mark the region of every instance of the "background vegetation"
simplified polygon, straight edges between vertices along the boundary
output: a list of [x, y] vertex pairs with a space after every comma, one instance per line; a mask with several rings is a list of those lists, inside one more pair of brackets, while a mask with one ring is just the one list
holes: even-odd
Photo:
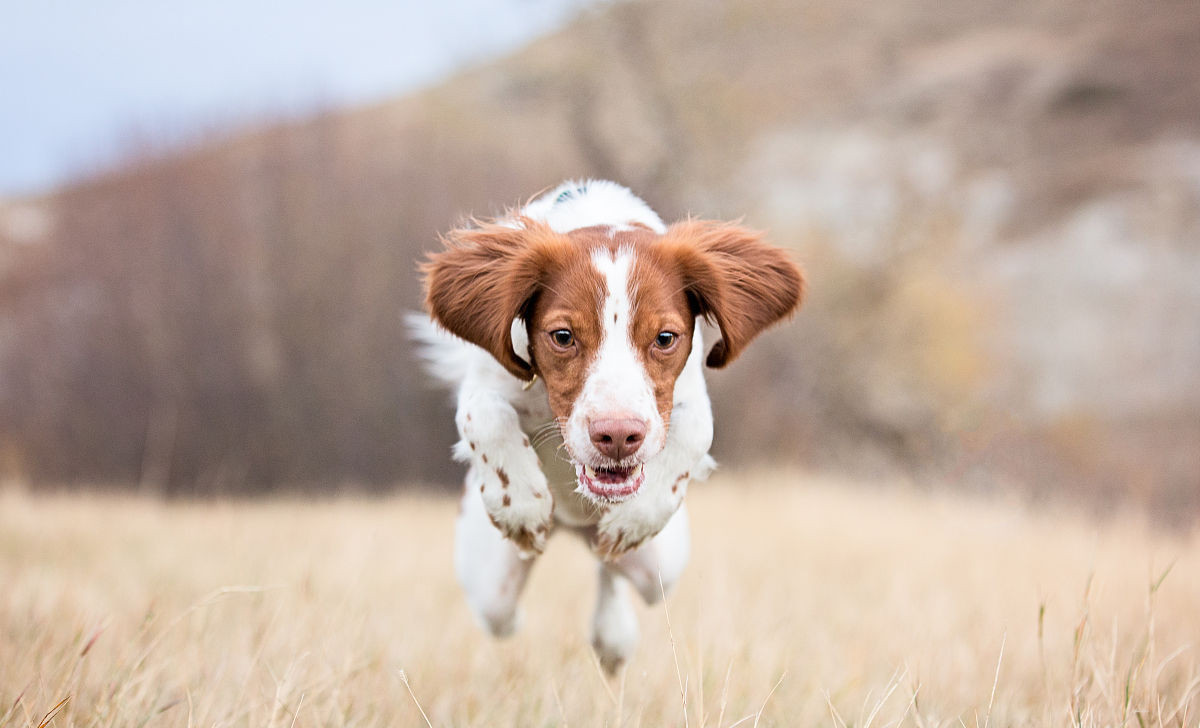
[[493, 214], [566, 177], [610, 177], [632, 186], [666, 216], [746, 217], [807, 264], [813, 295], [795, 322], [771, 333], [729, 372], [715, 374], [719, 459], [731, 464], [772, 460], [873, 476], [899, 470], [977, 490], [1003, 484], [1100, 503], [1136, 501], [1169, 518], [1190, 520], [1200, 502], [1200, 287], [1200, 6], [1187, 0], [1063, 3], [907, 0], [863, 7], [837, 2], [698, 3], [657, 0], [597, 5], [564, 31], [411, 97], [233, 135], [203, 135], [190, 147], [142, 148], [118, 168], [41, 198], [7, 201], [0, 216], [0, 474], [30, 486], [135, 483], [148, 492], [205, 494], [456, 482], [459, 470], [446, 457], [453, 430], [444, 394], [429, 389], [400, 322], [421, 301], [414, 261], [464, 214]]
[[529, 579], [522, 630], [510, 640], [494, 640], [474, 624], [450, 570], [452, 500], [411, 494], [387, 499], [266, 500], [215, 505], [155, 498], [4, 494], [0, 500], [0, 726], [429, 726], [884, 726], [1195, 727], [1200, 717], [1195, 615], [1200, 607], [1200, 542], [1123, 515], [1098, 525], [1069, 511], [1033, 511], [999, 500], [759, 471], [739, 478], [721, 475], [689, 493], [696, 557], [665, 606], [637, 607], [643, 642], [622, 675], [609, 682], [593, 658], [587, 634], [595, 569], [580, 539], [554, 538]]

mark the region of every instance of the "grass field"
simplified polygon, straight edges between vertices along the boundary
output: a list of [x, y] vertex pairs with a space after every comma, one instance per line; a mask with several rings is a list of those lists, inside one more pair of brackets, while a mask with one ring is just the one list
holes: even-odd
[[594, 566], [580, 542], [558, 535], [528, 584], [524, 628], [511, 640], [494, 642], [474, 626], [450, 570], [454, 501], [433, 496], [188, 504], [109, 496], [36, 496], [0, 492], [0, 726], [426, 726], [465, 726], [940, 726], [1200, 726], [1200, 532], [1165, 534], [1131, 516], [1114, 515], [1099, 523], [1065, 511], [1037, 512], [1006, 502], [927, 493], [891, 486], [855, 486], [800, 474], [724, 474], [690, 492], [695, 557], [665, 606], [641, 607], [643, 644], [620, 679], [606, 681], [590, 653], [587, 630], [594, 593]]

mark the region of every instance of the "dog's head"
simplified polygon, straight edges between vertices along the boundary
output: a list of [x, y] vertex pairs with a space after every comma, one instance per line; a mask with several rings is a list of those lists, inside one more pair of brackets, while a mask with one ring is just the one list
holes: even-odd
[[[642, 464], [663, 449], [670, 423], [675, 383], [691, 352], [696, 316], [704, 316], [718, 327], [722, 336], [707, 354], [707, 366], [720, 368], [732, 361], [761, 330], [792, 312], [799, 305], [805, 283], [801, 272], [784, 251], [764, 243], [760, 234], [731, 223], [696, 221], [677, 223], [660, 234], [642, 226], [591, 227], [560, 234], [537, 220], [520, 219], [515, 223], [491, 223], [452, 231], [442, 238], [446, 250], [433, 254], [423, 266], [429, 311], [444, 328], [490, 352], [510, 373], [525, 381], [541, 376], [568, 451], [585, 491], [597, 501], [617, 501], [633, 495], [642, 483]], [[514, 320], [522, 320], [529, 336], [528, 359], [514, 351], [511, 333]]]

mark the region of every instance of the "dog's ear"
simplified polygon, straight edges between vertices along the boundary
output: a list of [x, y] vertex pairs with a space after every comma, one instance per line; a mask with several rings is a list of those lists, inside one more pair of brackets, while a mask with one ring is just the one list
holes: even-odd
[[424, 276], [427, 308], [434, 319], [450, 332], [487, 350], [512, 374], [523, 380], [530, 380], [534, 374], [532, 363], [524, 360], [513, 349], [511, 326], [514, 319], [525, 318], [547, 267], [545, 258], [553, 253], [552, 248], [564, 242], [545, 225], [520, 218], [513, 223], [484, 223], [451, 231], [441, 238], [445, 250], [431, 254], [419, 267]]
[[662, 241], [676, 259], [688, 297], [697, 313], [703, 315], [719, 327], [722, 337], [709, 352], [706, 362], [709, 367], [721, 368], [736, 358], [754, 337], [765, 328], [791, 313], [799, 306], [804, 294], [805, 282], [803, 273], [784, 250], [763, 242], [761, 233], [744, 228], [735, 223], [690, 220], [670, 226]]

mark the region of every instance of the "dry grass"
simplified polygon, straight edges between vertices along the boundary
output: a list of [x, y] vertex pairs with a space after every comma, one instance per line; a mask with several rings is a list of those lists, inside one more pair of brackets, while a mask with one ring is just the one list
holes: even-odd
[[1200, 535], [1163, 534], [1128, 516], [1097, 525], [1070, 514], [1031, 513], [1019, 506], [884, 487], [862, 488], [799, 475], [774, 473], [721, 477], [692, 489], [694, 561], [666, 607], [642, 608], [643, 644], [621, 681], [605, 682], [591, 655], [587, 635], [595, 569], [580, 544], [558, 536], [528, 586], [525, 627], [509, 642], [493, 642], [474, 627], [449, 568], [454, 503], [433, 497], [223, 504], [172, 504], [118, 497], [39, 497], [0, 493], [0, 726], [293, 726], [333, 725], [418, 726], [438, 726], [726, 726], [734, 725], [1195, 726], [1199, 724]]

